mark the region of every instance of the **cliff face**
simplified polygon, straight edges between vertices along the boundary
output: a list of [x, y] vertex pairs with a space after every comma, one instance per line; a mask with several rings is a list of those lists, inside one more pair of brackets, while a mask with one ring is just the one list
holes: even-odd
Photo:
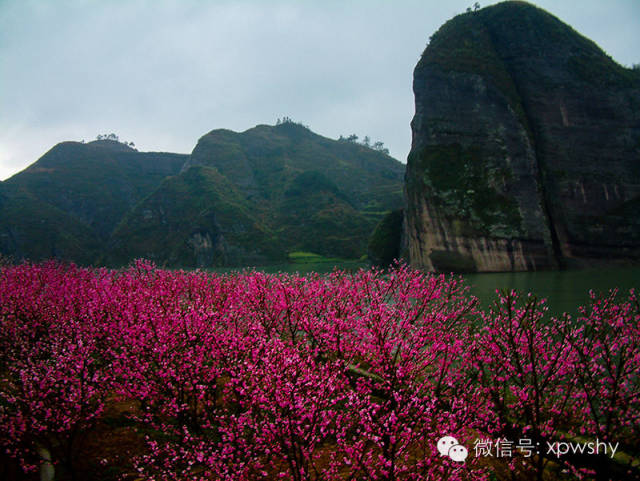
[[425, 269], [487, 271], [526, 270], [554, 267], [580, 259], [639, 256], [640, 234], [640, 121], [640, 73], [617, 65], [592, 43], [549, 14], [524, 2], [507, 2], [453, 18], [433, 36], [414, 72], [416, 111], [412, 124], [413, 136], [405, 180], [407, 201], [406, 228], [411, 263]]

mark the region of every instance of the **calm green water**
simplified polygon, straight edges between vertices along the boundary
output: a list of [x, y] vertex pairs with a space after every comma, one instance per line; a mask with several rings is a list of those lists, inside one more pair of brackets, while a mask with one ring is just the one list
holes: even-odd
[[[500, 289], [515, 289], [522, 293], [530, 292], [541, 298], [546, 298], [550, 314], [559, 315], [565, 312], [576, 315], [578, 306], [585, 304], [589, 298], [589, 291], [606, 292], [617, 287], [621, 294], [627, 294], [632, 287], [640, 292], [640, 267], [623, 267], [579, 270], [503, 273], [463, 274], [467, 283], [471, 288], [471, 293], [479, 298], [483, 307], [488, 307], [496, 298], [495, 290]], [[327, 273], [336, 268], [348, 270], [355, 270], [369, 266], [361, 261], [347, 261], [337, 264], [330, 262], [274, 265], [265, 267], [259, 267], [255, 269], [271, 273], [286, 272], [304, 274], [312, 272]]]
[[504, 288], [517, 290], [524, 293], [531, 292], [540, 298], [546, 298], [551, 314], [558, 315], [564, 312], [575, 314], [578, 306], [586, 303], [589, 298], [589, 289], [598, 292], [607, 292], [611, 289], [617, 287], [621, 294], [628, 294], [629, 289], [634, 288], [640, 292], [640, 267], [630, 267], [628, 268], [604, 268], [581, 270], [505, 273], [469, 274], [463, 276], [471, 288], [471, 292], [479, 298], [484, 307], [488, 306], [496, 297], [495, 290]]

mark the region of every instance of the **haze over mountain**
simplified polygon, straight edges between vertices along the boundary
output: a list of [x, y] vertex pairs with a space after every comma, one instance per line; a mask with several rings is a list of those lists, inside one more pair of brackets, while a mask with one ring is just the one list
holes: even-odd
[[331, 257], [359, 258], [366, 254], [366, 246], [372, 230], [385, 213], [402, 205], [402, 180], [404, 166], [384, 153], [358, 143], [321, 137], [305, 127], [287, 120], [276, 126], [261, 125], [242, 133], [216, 129], [201, 138], [191, 155], [139, 152], [120, 142], [104, 140], [87, 143], [65, 142], [54, 147], [29, 168], [0, 184], [0, 254], [36, 260], [53, 257], [84, 263], [122, 265], [143, 256], [162, 265], [178, 267], [202, 267], [236, 265], [260, 265], [286, 260], [289, 252], [308, 251]]

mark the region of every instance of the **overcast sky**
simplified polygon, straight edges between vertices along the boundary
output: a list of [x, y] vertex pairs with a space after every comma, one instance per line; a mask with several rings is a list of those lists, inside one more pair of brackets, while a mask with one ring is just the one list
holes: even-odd
[[[410, 147], [410, 121], [413, 115], [412, 71], [429, 38], [440, 25], [472, 4], [473, 0], [359, 1], [244, 0], [236, 1], [171, 0], [0, 0], [0, 179], [4, 179], [28, 166], [59, 141], [93, 139], [99, 134], [115, 132], [123, 140], [135, 142], [138, 149], [190, 153], [200, 136], [217, 127], [242, 131], [261, 123], [274, 124], [278, 117], [288, 116], [309, 126], [313, 131], [332, 138], [353, 133], [384, 142], [393, 156], [404, 162]], [[640, 63], [640, 0], [541, 0], [536, 3], [592, 39], [622, 65]]]

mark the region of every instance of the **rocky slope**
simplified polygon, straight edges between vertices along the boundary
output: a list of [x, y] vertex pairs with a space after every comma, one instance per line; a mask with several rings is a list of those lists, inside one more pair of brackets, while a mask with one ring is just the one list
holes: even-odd
[[232, 184], [214, 168], [196, 166], [179, 175], [168, 178], [150, 195], [129, 212], [113, 234], [104, 257], [100, 259], [100, 264], [113, 265], [125, 264], [136, 258], [146, 258], [162, 265], [181, 267], [202, 267], [236, 265], [261, 265], [285, 256], [273, 233], [267, 230]]
[[555, 267], [596, 258], [638, 258], [640, 254], [640, 71], [624, 68], [612, 61], [599, 47], [551, 15], [525, 2], [507, 2], [455, 17], [436, 31], [414, 71], [415, 115], [412, 122], [413, 139], [405, 176], [407, 242], [411, 264], [428, 269], [480, 271], [528, 270]]

